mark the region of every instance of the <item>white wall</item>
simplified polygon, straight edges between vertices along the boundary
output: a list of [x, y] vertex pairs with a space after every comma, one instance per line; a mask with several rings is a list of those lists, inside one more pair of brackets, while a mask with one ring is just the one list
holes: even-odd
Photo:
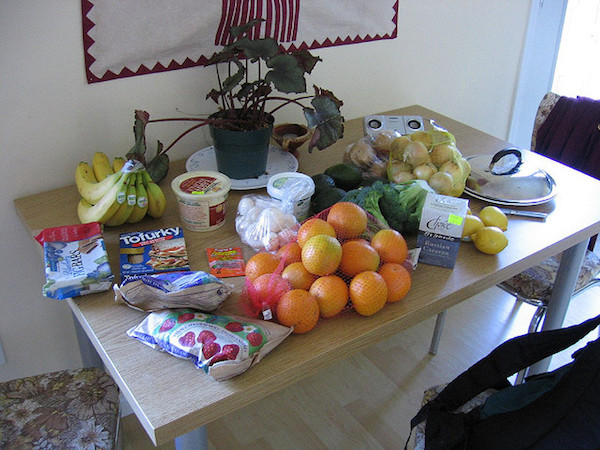
[[[0, 153], [4, 162], [0, 185], [1, 192], [0, 251], [3, 261], [0, 272], [0, 337], [8, 363], [0, 367], [0, 381], [80, 365], [71, 316], [66, 303], [42, 297], [43, 264], [39, 250], [24, 230], [15, 212], [13, 199], [73, 183], [73, 173], [78, 160], [90, 160], [95, 151], [103, 151], [111, 156], [124, 155], [133, 143], [132, 127], [134, 109], [146, 109], [154, 117], [165, 117], [179, 110], [192, 113], [210, 112], [213, 108], [203, 100], [213, 81], [212, 69], [196, 68], [88, 85], [84, 77], [80, 1], [21, 0], [0, 2]], [[483, 2], [476, 0], [401, 0], [398, 39], [324, 49], [315, 52], [323, 58], [309, 82], [332, 90], [345, 104], [343, 111], [347, 119], [411, 104], [420, 104], [502, 138], [506, 137], [529, 6], [521, 0], [498, 0]], [[208, 143], [206, 133], [200, 132], [174, 149], [171, 158], [178, 159], [185, 157]], [[167, 144], [177, 129], [148, 129], [148, 143], [160, 138]], [[278, 116], [278, 121], [298, 118], [288, 112], [288, 116]]]

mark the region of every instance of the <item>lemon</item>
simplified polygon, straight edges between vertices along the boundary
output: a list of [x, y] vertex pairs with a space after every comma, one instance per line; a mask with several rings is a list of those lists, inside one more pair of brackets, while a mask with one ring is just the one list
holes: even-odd
[[493, 226], [484, 226], [475, 232], [471, 237], [472, 240], [477, 250], [487, 254], [496, 254], [501, 252], [508, 244], [508, 239], [500, 228]]
[[502, 231], [506, 231], [508, 226], [508, 221], [507, 217], [498, 207], [494, 206], [486, 206], [480, 211], [479, 216], [485, 226], [494, 226], [500, 228]]
[[468, 214], [465, 219], [465, 222], [462, 235], [463, 240], [471, 240], [471, 236], [480, 229], [484, 227], [484, 224], [480, 218], [472, 214]]

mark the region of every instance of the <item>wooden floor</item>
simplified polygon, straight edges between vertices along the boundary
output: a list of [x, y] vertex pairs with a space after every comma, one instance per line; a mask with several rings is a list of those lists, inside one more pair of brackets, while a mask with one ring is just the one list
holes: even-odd
[[[335, 364], [290, 388], [272, 395], [207, 426], [210, 448], [219, 449], [401, 449], [408, 438], [410, 420], [419, 409], [422, 393], [429, 386], [449, 381], [508, 338], [525, 333], [534, 310], [530, 305], [519, 303], [498, 288], [492, 288], [452, 308], [448, 313], [438, 354], [432, 357], [428, 351], [435, 320], [431, 319], [366, 350]], [[568, 312], [565, 325], [575, 324], [600, 313], [600, 289], [592, 288], [574, 299]], [[155, 448], [133, 414], [123, 418], [124, 446], [126, 450]], [[551, 368], [559, 366], [570, 360], [573, 347], [553, 359]], [[175, 444], [171, 443], [158, 448], [174, 450]], [[598, 332], [593, 332], [584, 342], [598, 337]]]

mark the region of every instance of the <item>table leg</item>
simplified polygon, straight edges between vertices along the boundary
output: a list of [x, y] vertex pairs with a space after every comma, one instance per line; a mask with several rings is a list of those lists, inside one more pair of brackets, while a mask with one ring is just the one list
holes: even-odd
[[429, 353], [433, 355], [437, 354], [438, 349], [442, 331], [445, 320], [447, 313], [447, 309], [439, 313], [436, 319], [436, 322], [432, 339], [430, 346]]
[[[542, 326], [542, 330], [558, 329], [562, 327], [569, 304], [588, 245], [588, 241], [585, 240], [563, 252], [555, 283], [553, 289], [549, 302], [545, 319]], [[548, 370], [551, 358], [551, 356], [537, 363], [530, 368], [529, 373], [534, 374], [546, 372]]]
[[76, 334], [80, 351], [82, 362], [84, 367], [95, 367], [99, 368], [104, 369], [103, 363], [100, 357], [91, 343], [85, 332], [81, 326], [77, 317], [73, 316]]
[[176, 450], [206, 450], [209, 448], [208, 445], [206, 426], [202, 426], [188, 433], [178, 437], [175, 440], [175, 444]]

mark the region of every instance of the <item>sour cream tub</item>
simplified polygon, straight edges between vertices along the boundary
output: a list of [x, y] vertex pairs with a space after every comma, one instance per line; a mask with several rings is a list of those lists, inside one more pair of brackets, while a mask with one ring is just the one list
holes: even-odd
[[281, 202], [284, 212], [292, 213], [300, 223], [309, 217], [310, 200], [315, 190], [315, 184], [311, 177], [301, 173], [293, 172], [282, 172], [269, 178], [267, 186], [267, 193], [273, 198]]
[[231, 186], [231, 179], [220, 172], [206, 171], [191, 171], [178, 176], [171, 182], [171, 187], [176, 197], [183, 226], [192, 231], [211, 231], [219, 228], [224, 225], [227, 206], [226, 202]]

